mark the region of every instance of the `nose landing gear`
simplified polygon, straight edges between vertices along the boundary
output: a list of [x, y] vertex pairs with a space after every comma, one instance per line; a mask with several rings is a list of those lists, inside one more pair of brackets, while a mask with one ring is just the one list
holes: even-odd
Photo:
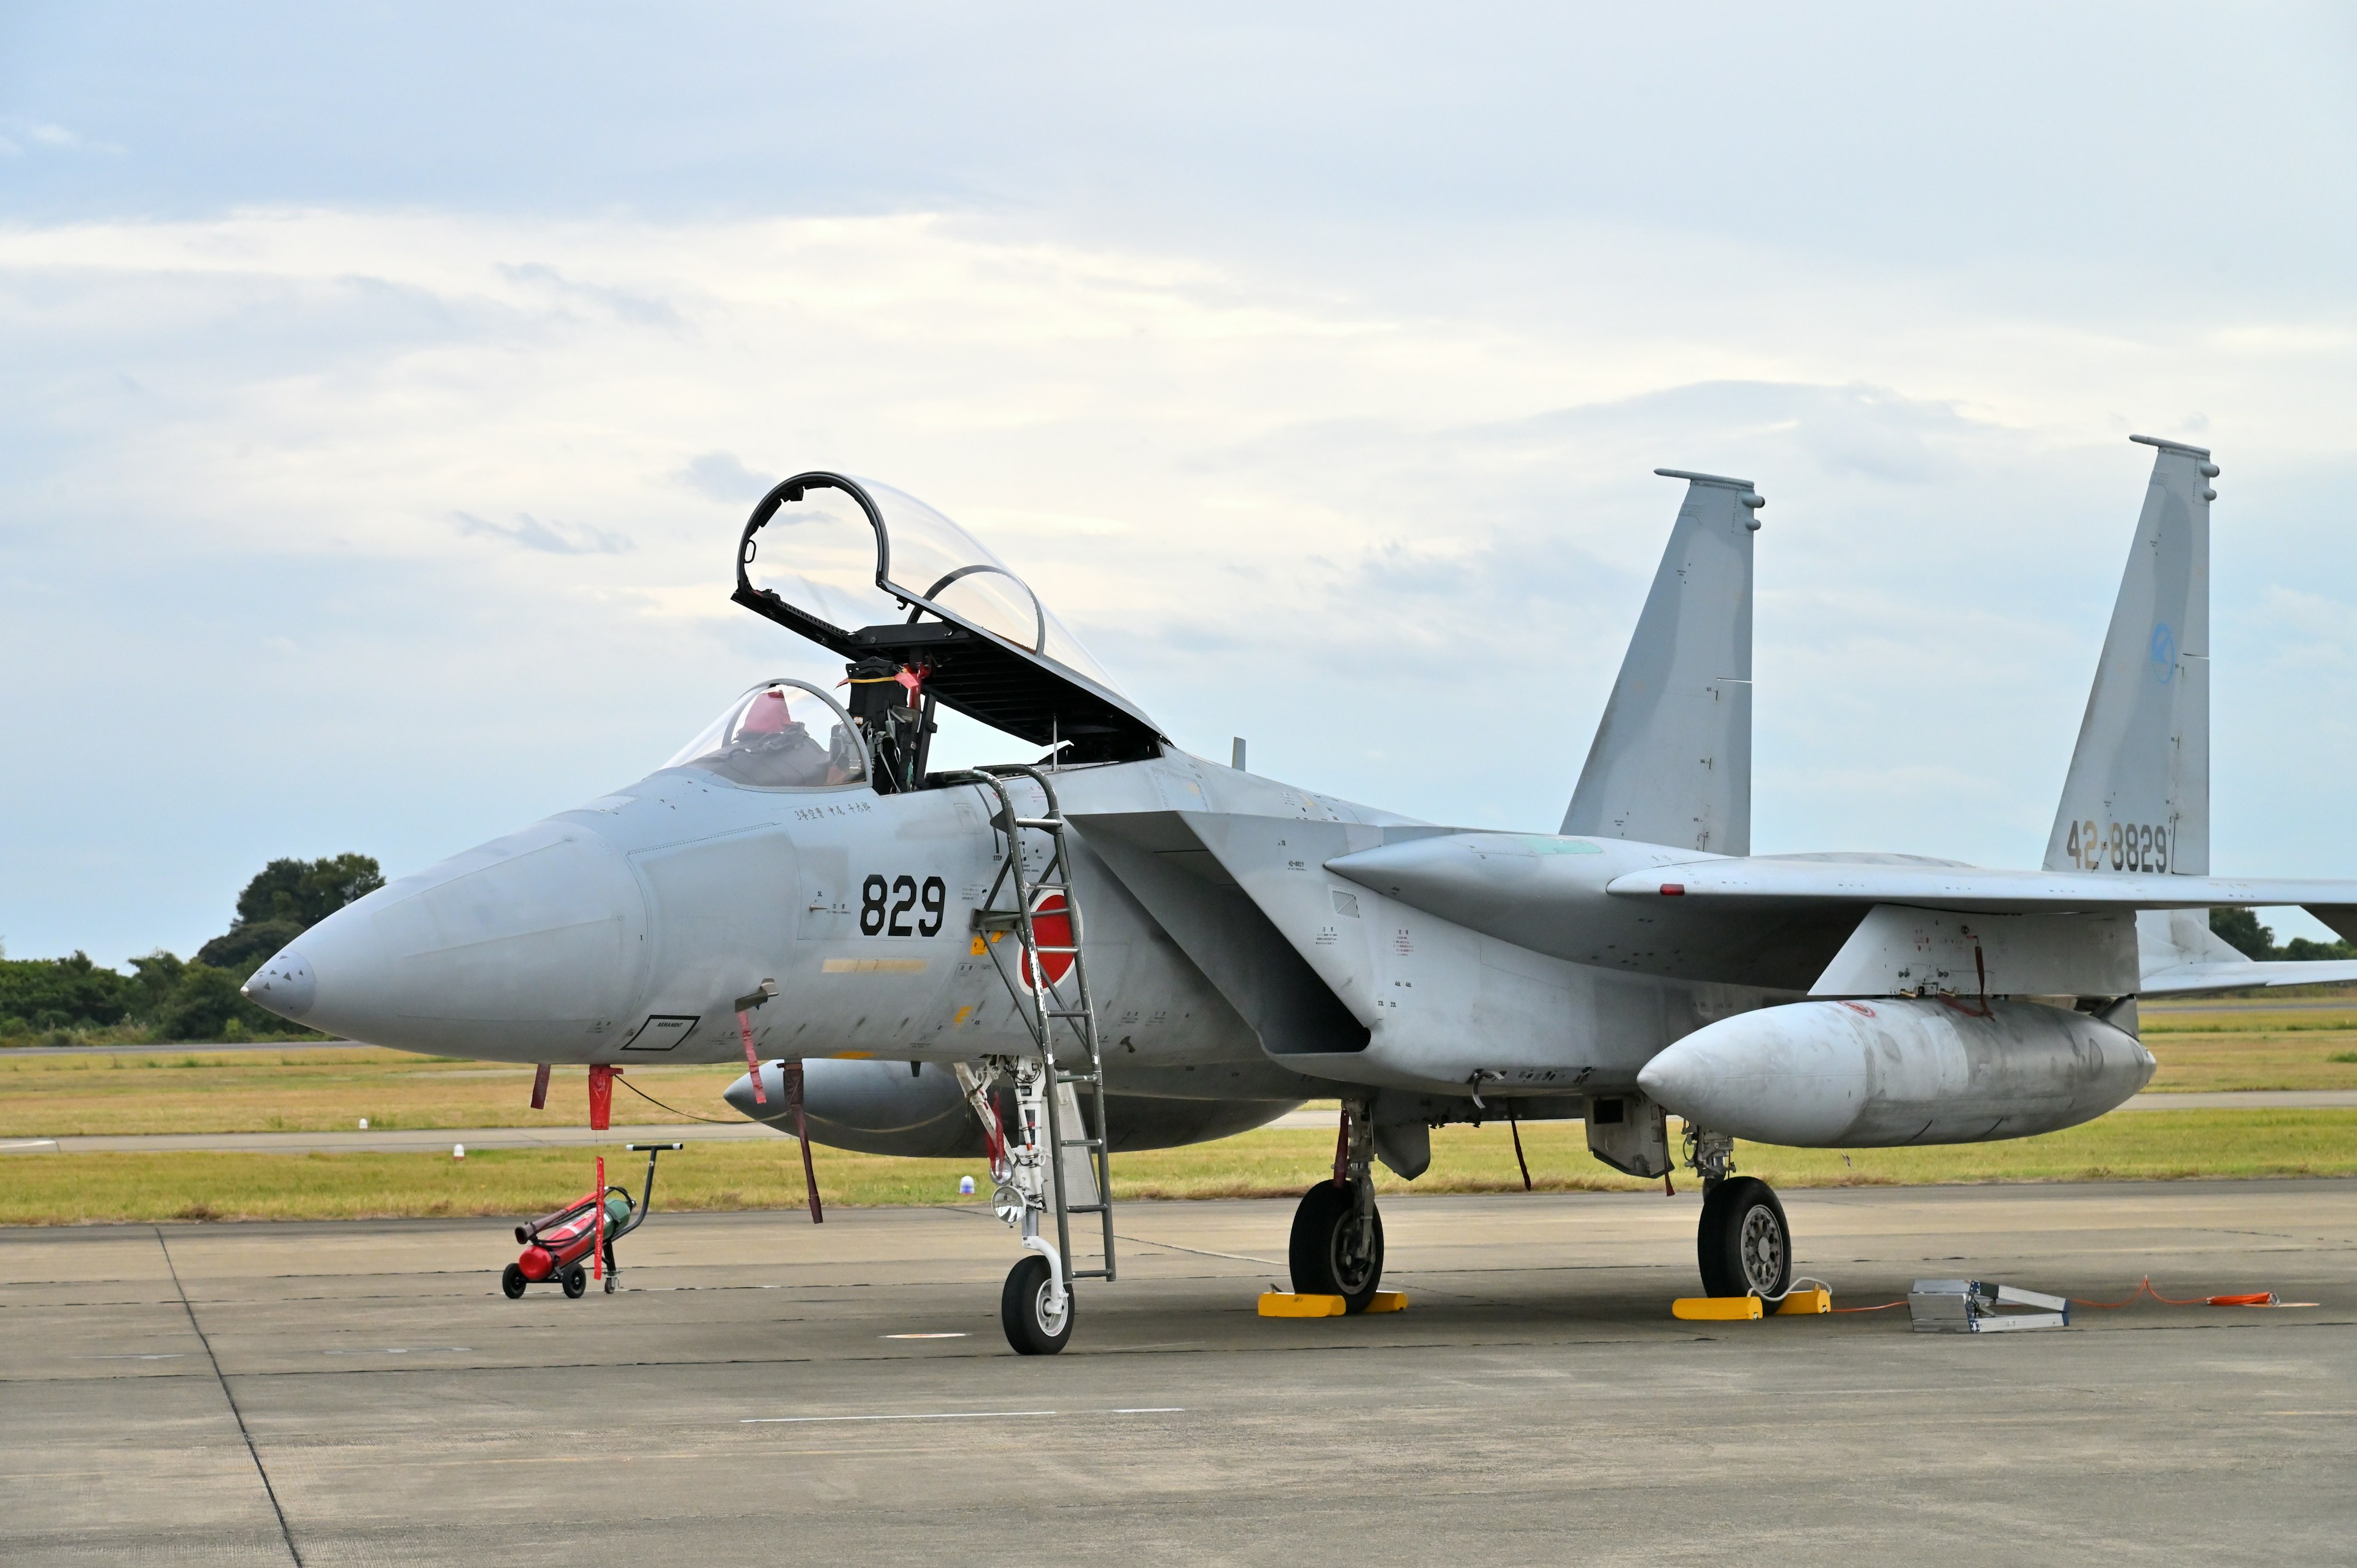
[[1779, 1301], [1790, 1291], [1792, 1274], [1792, 1232], [1781, 1204], [1768, 1184], [1757, 1178], [1733, 1175], [1731, 1137], [1689, 1130], [1686, 1140], [1687, 1162], [1704, 1180], [1705, 1197], [1697, 1234], [1697, 1259], [1705, 1293], [1708, 1296], [1758, 1295], [1770, 1302]]
[[1034, 1252], [1019, 1260], [1008, 1274], [1002, 1292], [1002, 1326], [1009, 1343], [1019, 1354], [1043, 1355], [1059, 1353], [1070, 1340], [1076, 1314], [1076, 1296], [1070, 1291], [1060, 1289], [1055, 1270], [1045, 1256]]
[[1367, 1101], [1345, 1101], [1333, 1180], [1320, 1182], [1303, 1195], [1292, 1224], [1288, 1259], [1292, 1286], [1297, 1294], [1340, 1295], [1349, 1314], [1363, 1313], [1378, 1293], [1385, 1249], [1382, 1221], [1374, 1198], [1372, 1174], [1373, 1130]]

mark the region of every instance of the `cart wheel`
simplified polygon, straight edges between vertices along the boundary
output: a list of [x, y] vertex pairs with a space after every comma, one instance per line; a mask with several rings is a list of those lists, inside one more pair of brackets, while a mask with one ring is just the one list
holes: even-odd
[[567, 1268], [561, 1276], [563, 1292], [568, 1299], [579, 1299], [587, 1294], [587, 1279], [586, 1271], [577, 1263]]
[[510, 1299], [520, 1299], [525, 1293], [528, 1281], [518, 1264], [511, 1262], [503, 1269], [500, 1279], [503, 1294]]

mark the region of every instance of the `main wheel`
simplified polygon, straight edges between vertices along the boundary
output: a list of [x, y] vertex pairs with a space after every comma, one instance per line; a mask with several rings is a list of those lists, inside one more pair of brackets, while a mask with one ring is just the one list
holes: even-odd
[[520, 1266], [514, 1262], [511, 1262], [503, 1269], [500, 1278], [502, 1292], [509, 1299], [520, 1299], [525, 1293], [528, 1282]]
[[565, 1269], [561, 1275], [562, 1290], [568, 1299], [579, 1299], [587, 1293], [587, 1272], [576, 1262]]
[[1698, 1260], [1705, 1293], [1711, 1296], [1738, 1296], [1756, 1294], [1767, 1298], [1779, 1298], [1790, 1288], [1792, 1262], [1790, 1228], [1781, 1203], [1769, 1185], [1756, 1178], [1738, 1176], [1717, 1183], [1705, 1197], [1698, 1232]]
[[1028, 1253], [1011, 1269], [1002, 1291], [1002, 1323], [1008, 1343], [1020, 1355], [1050, 1355], [1060, 1352], [1070, 1340], [1076, 1311], [1076, 1300], [1067, 1290], [1061, 1310], [1051, 1310], [1051, 1271], [1048, 1260], [1039, 1253]]
[[1372, 1300], [1380, 1283], [1384, 1255], [1383, 1231], [1379, 1210], [1372, 1213], [1362, 1240], [1357, 1221], [1355, 1203], [1348, 1187], [1328, 1181], [1317, 1184], [1304, 1195], [1294, 1218], [1289, 1248], [1289, 1273], [1297, 1294], [1341, 1295], [1348, 1313], [1362, 1313]]

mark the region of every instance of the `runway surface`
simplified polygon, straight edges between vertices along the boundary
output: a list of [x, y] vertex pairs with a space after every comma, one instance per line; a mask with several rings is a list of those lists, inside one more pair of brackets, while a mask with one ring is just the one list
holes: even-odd
[[1046, 1360], [1008, 1354], [996, 1321], [999, 1283], [1016, 1252], [1002, 1226], [969, 1209], [834, 1210], [820, 1229], [795, 1213], [657, 1216], [622, 1246], [623, 1294], [502, 1299], [493, 1273], [516, 1248], [497, 1220], [0, 1230], [0, 1558], [13, 1566], [95, 1563], [585, 1564], [986, 1562], [1317, 1564], [1806, 1562], [2347, 1563], [2357, 1502], [2357, 1181], [1809, 1190], [1788, 1197], [1803, 1272], [1829, 1279], [1841, 1306], [1891, 1301], [1916, 1277], [1964, 1275], [2115, 1300], [2147, 1273], [2168, 1296], [2270, 1289], [2316, 1308], [2083, 1311], [2071, 1329], [1972, 1337], [1913, 1336], [1902, 1310], [1721, 1326], [1674, 1322], [1668, 1300], [1693, 1288], [1693, 1196], [1567, 1194], [1387, 1200], [1388, 1281], [1411, 1295], [1405, 1314], [1311, 1322], [1257, 1318], [1254, 1295], [1282, 1277], [1288, 1203], [1125, 1205], [1121, 1283], [1084, 1285], [1073, 1348]]

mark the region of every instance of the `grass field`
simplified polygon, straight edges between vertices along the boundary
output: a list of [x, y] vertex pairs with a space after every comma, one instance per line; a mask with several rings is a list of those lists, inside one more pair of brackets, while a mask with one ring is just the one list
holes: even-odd
[[[289, 1047], [283, 1050], [0, 1055], [0, 1138], [100, 1134], [350, 1130], [366, 1116], [372, 1129], [580, 1126], [587, 1120], [583, 1076], [576, 1069], [556, 1077], [546, 1111], [529, 1109], [532, 1070], [365, 1048]], [[478, 1151], [461, 1163], [438, 1155], [170, 1153], [16, 1156], [1, 1168], [0, 1224], [178, 1219], [517, 1215], [544, 1210], [587, 1187], [592, 1150]], [[2140, 1112], [2040, 1138], [1943, 1148], [1839, 1152], [1745, 1147], [1740, 1165], [1781, 1186], [2357, 1174], [2357, 1111]], [[2348, 1007], [2252, 1011], [2197, 1004], [2148, 1012], [2143, 1036], [2160, 1063], [2153, 1090], [2357, 1089], [2357, 998]], [[1116, 1157], [1116, 1193], [1129, 1197], [1240, 1197], [1297, 1194], [1329, 1166], [1330, 1132], [1264, 1130], [1204, 1146]], [[803, 1184], [792, 1143], [706, 1144], [666, 1158], [657, 1207], [706, 1209], [799, 1206]], [[891, 1159], [820, 1149], [821, 1192], [831, 1202], [856, 1205], [952, 1202], [961, 1174], [988, 1184], [979, 1162]], [[1436, 1132], [1434, 1165], [1415, 1191], [1514, 1190], [1522, 1185], [1504, 1127]], [[1523, 1130], [1535, 1183], [1548, 1190], [1641, 1188], [1590, 1159], [1578, 1123], [1535, 1123]], [[624, 1080], [683, 1112], [735, 1120], [718, 1096], [738, 1068], [632, 1067]], [[617, 1122], [670, 1122], [673, 1116], [619, 1089]], [[615, 1148], [609, 1177], [623, 1181], [636, 1163]], [[1409, 1190], [1385, 1174], [1384, 1190]]]
[[[281, 1050], [81, 1053], [36, 1057], [0, 1052], [0, 1138], [104, 1134], [350, 1130], [364, 1116], [375, 1130], [586, 1124], [585, 1077], [577, 1068], [556, 1075], [546, 1111], [528, 1106], [533, 1069], [361, 1048], [295, 1047]], [[2142, 1034], [2159, 1062], [2153, 1090], [2357, 1089], [2357, 1001], [2349, 1009], [2245, 1013], [2183, 1006], [2148, 1015]], [[734, 1118], [719, 1096], [740, 1068], [633, 1066], [623, 1081], [691, 1115]], [[674, 1120], [623, 1087], [615, 1092], [615, 1118], [625, 1123]]]
[[[578, 1067], [554, 1075], [547, 1110], [529, 1108], [533, 1069], [424, 1057], [375, 1048], [290, 1047], [286, 1049], [17, 1056], [0, 1052], [0, 1138], [107, 1134], [353, 1130], [362, 1116], [379, 1130], [511, 1126], [579, 1127], [587, 1122], [586, 1076]], [[743, 1069], [739, 1067], [631, 1067], [623, 1080], [689, 1114], [737, 1120], [719, 1094]], [[621, 1122], [664, 1122], [676, 1118], [618, 1087], [614, 1115]]]
[[[462, 1162], [434, 1155], [111, 1154], [12, 1156], [0, 1187], [0, 1225], [128, 1220], [528, 1215], [548, 1209], [588, 1188], [595, 1150], [533, 1150], [475, 1152]], [[1960, 1182], [2357, 1175], [2357, 1112], [2336, 1111], [2188, 1111], [2119, 1115], [2051, 1135], [1997, 1144], [1847, 1153], [1739, 1145], [1738, 1165], [1782, 1187]], [[1117, 1197], [1228, 1197], [1296, 1195], [1330, 1170], [1333, 1136], [1323, 1130], [1261, 1130], [1207, 1145], [1114, 1157]], [[772, 1142], [709, 1144], [664, 1156], [655, 1197], [658, 1210], [800, 1207], [804, 1192], [796, 1146], [783, 1136]], [[986, 1201], [989, 1178], [980, 1161], [894, 1159], [817, 1149], [820, 1190], [826, 1202], [860, 1206]], [[1412, 1187], [1379, 1171], [1383, 1192], [1513, 1191], [1522, 1187], [1508, 1128], [1497, 1125], [1437, 1131], [1432, 1171]], [[1659, 1186], [1620, 1176], [1589, 1158], [1578, 1123], [1534, 1123], [1521, 1130], [1535, 1185], [1544, 1190], [1646, 1190]], [[644, 1166], [617, 1145], [608, 1151], [609, 1179], [635, 1187]], [[958, 1176], [974, 1176], [982, 1196], [960, 1200]]]

